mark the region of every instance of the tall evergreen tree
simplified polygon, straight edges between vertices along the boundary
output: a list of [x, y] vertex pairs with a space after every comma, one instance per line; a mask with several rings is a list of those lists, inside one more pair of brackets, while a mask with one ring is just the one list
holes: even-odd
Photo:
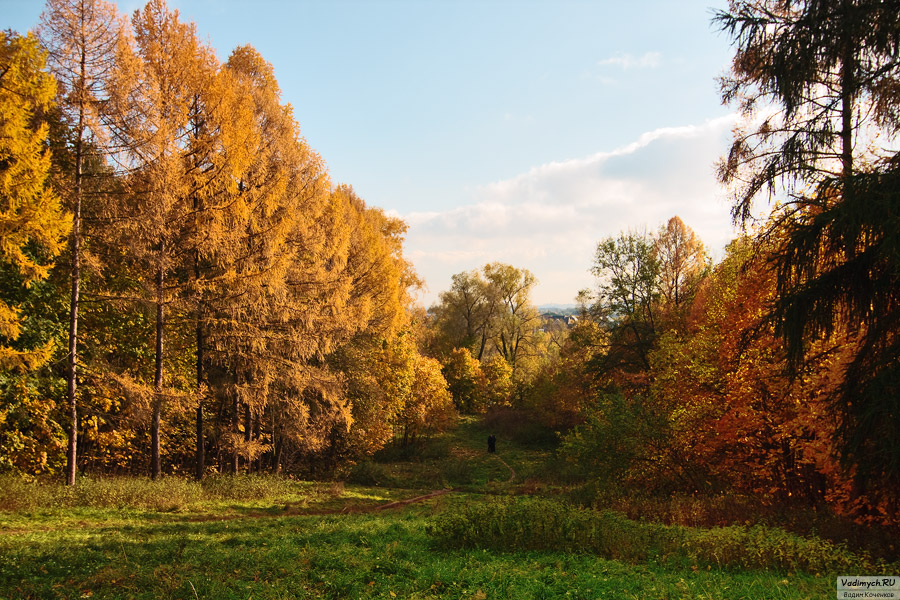
[[[723, 81], [724, 100], [739, 100], [745, 113], [759, 123], [755, 129], [738, 132], [731, 151], [721, 168], [722, 180], [735, 185], [734, 216], [746, 222], [759, 195], [767, 191], [783, 204], [767, 235], [784, 232], [774, 258], [778, 296], [772, 315], [785, 342], [793, 369], [800, 368], [812, 341], [831, 337], [856, 346], [856, 354], [834, 399], [840, 421], [843, 454], [863, 483], [877, 483], [881, 490], [899, 489], [900, 477], [900, 445], [894, 432], [900, 429], [900, 278], [900, 196], [898, 192], [898, 157], [894, 143], [900, 126], [897, 89], [900, 84], [900, 4], [897, 0], [769, 1], [734, 2], [715, 19], [732, 37], [736, 48], [731, 77]], [[776, 107], [775, 115], [759, 116], [755, 111], [759, 105]]]

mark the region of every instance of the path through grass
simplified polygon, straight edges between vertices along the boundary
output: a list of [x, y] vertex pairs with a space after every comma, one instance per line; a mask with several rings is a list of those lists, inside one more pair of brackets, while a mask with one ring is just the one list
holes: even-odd
[[[652, 598], [832, 598], [836, 575], [707, 569], [648, 561], [633, 564], [570, 552], [441, 547], [428, 531], [442, 514], [528, 491], [550, 452], [545, 448], [530, 448], [500, 437], [497, 455], [487, 454], [487, 430], [475, 420], [466, 420], [457, 431], [429, 447], [421, 457], [377, 463], [388, 472], [397, 487], [237, 478], [207, 481], [203, 486], [178, 480], [85, 480], [77, 491], [9, 479], [0, 480], [0, 600], [66, 598], [224, 600], [230, 599], [357, 598], [515, 598]], [[464, 491], [443, 493], [450, 484]]]
[[830, 579], [805, 575], [672, 570], [652, 565], [627, 565], [594, 557], [552, 552], [443, 551], [436, 549], [425, 531], [430, 514], [441, 509], [441, 498], [394, 513], [246, 519], [217, 522], [151, 522], [95, 528], [68, 528], [45, 532], [21, 533], [0, 537], [0, 597], [7, 598], [226, 599], [355, 598], [809, 598], [830, 596]]

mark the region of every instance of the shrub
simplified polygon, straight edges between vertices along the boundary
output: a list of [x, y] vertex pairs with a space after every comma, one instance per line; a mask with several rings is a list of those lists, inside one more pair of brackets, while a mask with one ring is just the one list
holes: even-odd
[[0, 476], [0, 510], [13, 511], [32, 510], [40, 508], [90, 507], [95, 508], [129, 508], [160, 511], [182, 510], [204, 500], [229, 500], [242, 501], [281, 498], [298, 493], [298, 483], [276, 476], [247, 474], [238, 476], [222, 475], [206, 478], [202, 483], [179, 477], [165, 477], [155, 482], [148, 478], [126, 477], [97, 478], [93, 477], [79, 478], [76, 486], [68, 487], [57, 481], [33, 480], [11, 475]]
[[494, 407], [485, 415], [484, 424], [487, 429], [500, 435], [505, 439], [511, 439], [522, 445], [551, 447], [556, 445], [558, 441], [558, 436], [553, 430], [537, 420], [531, 412], [507, 407]]
[[866, 571], [874, 569], [870, 559], [853, 554], [843, 546], [816, 537], [804, 538], [777, 528], [758, 525], [749, 528], [741, 526], [718, 527], [707, 529], [694, 529], [684, 542], [684, 551], [694, 563], [703, 566], [784, 571], [804, 571], [812, 573], [829, 572], [848, 572], [854, 569]]
[[474, 468], [470, 460], [464, 458], [452, 457], [441, 461], [440, 466], [440, 470], [447, 483], [455, 486], [472, 484], [474, 477]]
[[238, 475], [226, 474], [209, 477], [203, 480], [202, 485], [204, 496], [209, 499], [228, 500], [258, 500], [271, 498], [276, 499], [297, 493], [298, 484], [291, 480], [278, 476], [266, 474], [244, 474]]
[[147, 478], [119, 477], [104, 479], [83, 478], [79, 481], [77, 486], [69, 488], [61, 488], [62, 495], [70, 495], [71, 506], [84, 506], [98, 508], [134, 508], [163, 511], [170, 511], [182, 509], [193, 503], [200, 501], [204, 495], [199, 483], [176, 477], [168, 477], [154, 482]]
[[348, 477], [349, 482], [361, 485], [376, 486], [391, 480], [390, 474], [387, 468], [383, 465], [370, 460], [363, 460], [352, 468]]
[[12, 512], [17, 511], [31, 510], [41, 507], [48, 507], [54, 505], [53, 491], [52, 487], [41, 483], [40, 481], [13, 474], [0, 474], [0, 510]]
[[202, 499], [202, 488], [198, 483], [175, 477], [162, 479], [155, 482], [146, 478], [120, 477], [103, 479], [88, 477], [80, 478], [74, 487], [65, 486], [60, 483], [41, 480], [29, 480], [16, 476], [4, 476], [0, 481], [0, 508], [11, 511], [30, 510], [41, 508], [89, 507], [96, 508], [134, 508], [165, 511], [177, 510]]
[[444, 547], [481, 548], [503, 551], [544, 550], [591, 553], [610, 559], [633, 563], [648, 561], [668, 562], [683, 566], [769, 570], [784, 572], [800, 570], [812, 573], [853, 571], [872, 572], [880, 569], [867, 555], [856, 555], [844, 547], [816, 537], [804, 538], [778, 528], [733, 526], [702, 529], [634, 521], [614, 511], [596, 511], [547, 500], [526, 498], [522, 499], [495, 499], [454, 508], [440, 515], [429, 525], [428, 532]]

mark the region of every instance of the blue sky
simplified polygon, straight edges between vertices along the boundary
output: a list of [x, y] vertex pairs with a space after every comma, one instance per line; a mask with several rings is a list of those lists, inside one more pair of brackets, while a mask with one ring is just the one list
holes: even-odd
[[[531, 0], [254, 0], [168, 0], [225, 61], [233, 47], [250, 43], [274, 65], [276, 76], [309, 144], [322, 155], [335, 182], [352, 184], [361, 198], [409, 222], [405, 253], [428, 285], [420, 300], [427, 306], [450, 285], [450, 275], [498, 260], [531, 270], [540, 281], [532, 296], [536, 303], [571, 303], [579, 289], [595, 285], [589, 271], [597, 241], [628, 228], [653, 230], [676, 213], [701, 236], [716, 259], [733, 236], [726, 193], [715, 181], [714, 162], [727, 150], [734, 111], [720, 104], [715, 78], [727, 69], [731, 54], [728, 39], [711, 25], [711, 10], [724, 7], [724, 0], [543, 1]], [[39, 0], [0, 0], [0, 27], [24, 31], [36, 25], [44, 4]], [[118, 2], [120, 11], [129, 14], [143, 2]]]

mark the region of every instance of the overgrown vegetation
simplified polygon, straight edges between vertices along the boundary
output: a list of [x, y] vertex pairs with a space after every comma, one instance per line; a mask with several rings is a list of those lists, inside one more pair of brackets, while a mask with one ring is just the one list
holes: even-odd
[[742, 570], [770, 570], [784, 573], [798, 571], [811, 573], [864, 572], [882, 572], [885, 567], [865, 555], [854, 554], [844, 547], [816, 537], [804, 538], [775, 527], [731, 525], [726, 527], [694, 528], [628, 519], [619, 513], [578, 508], [559, 501], [532, 498], [520, 499], [504, 498], [470, 504], [447, 511], [437, 518], [430, 531], [444, 547], [481, 548], [510, 552], [532, 550], [564, 550], [570, 552], [595, 554], [608, 559], [633, 563], [654, 562], [684, 568], [712, 568]]
[[[75, 487], [8, 477], [0, 481], [0, 598], [84, 597], [118, 599], [183, 598], [479, 598], [604, 597], [627, 598], [811, 598], [833, 594], [834, 576], [845, 569], [891, 569], [860, 553], [810, 535], [794, 535], [774, 526], [691, 527], [629, 518], [619, 511], [580, 508], [564, 499], [565, 489], [548, 483], [548, 448], [500, 437], [497, 456], [485, 452], [486, 427], [480, 420], [465, 419], [460, 428], [411, 456], [391, 450], [370, 463], [393, 475], [375, 487], [354, 484], [301, 482], [269, 475], [210, 477], [202, 483], [169, 476], [158, 480], [126, 478], [81, 479]], [[413, 489], [410, 481], [453, 480], [455, 467], [447, 460], [455, 455], [467, 471], [468, 489], [435, 496], [422, 503], [395, 505], [395, 501], [424, 495], [433, 488]], [[655, 506], [634, 503], [630, 508], [647, 510], [643, 517], [653, 518]]]
[[275, 505], [300, 501], [307, 502], [314, 498], [342, 496], [343, 488], [333, 483], [314, 483], [297, 481], [276, 476], [247, 474], [240, 476], [226, 475], [209, 477], [200, 482], [189, 480], [182, 477], [166, 477], [154, 482], [150, 478], [124, 477], [98, 478], [82, 477], [76, 486], [61, 486], [58, 481], [42, 479], [28, 479], [13, 475], [0, 475], [0, 510], [9, 512], [60, 511], [68, 508], [123, 509], [164, 512], [175, 512], [201, 509], [205, 506], [216, 506], [226, 502], [249, 503], [269, 502]]
[[638, 599], [652, 597], [693, 598], [707, 596], [722, 598], [796, 598], [825, 597], [833, 588], [833, 578], [804, 574], [730, 573], [714, 569], [676, 569], [650, 564], [637, 566], [585, 555], [553, 551], [505, 553], [481, 550], [438, 550], [425, 532], [433, 506], [393, 514], [253, 519], [191, 523], [134, 522], [114, 529], [84, 526], [63, 531], [31, 532], [0, 538], [0, 596], [33, 599], [59, 595], [108, 599], [195, 598], [253, 598], [271, 600], [293, 598], [560, 598], [565, 597]]

